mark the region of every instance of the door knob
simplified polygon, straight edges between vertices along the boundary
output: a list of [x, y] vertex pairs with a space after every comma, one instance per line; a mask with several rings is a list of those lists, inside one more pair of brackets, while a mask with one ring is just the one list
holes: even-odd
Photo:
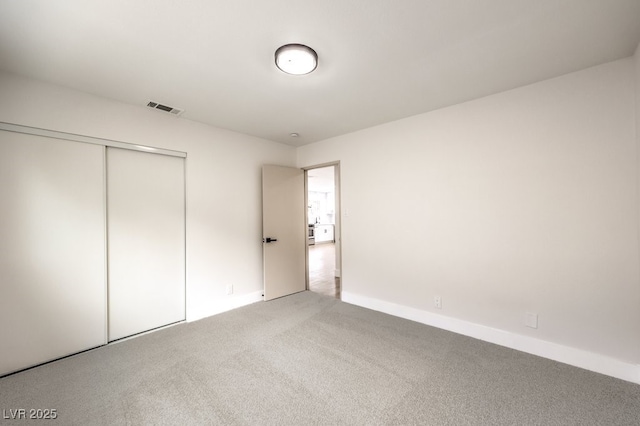
[[263, 239], [263, 242], [266, 243], [276, 242], [278, 240], [275, 238], [267, 237]]

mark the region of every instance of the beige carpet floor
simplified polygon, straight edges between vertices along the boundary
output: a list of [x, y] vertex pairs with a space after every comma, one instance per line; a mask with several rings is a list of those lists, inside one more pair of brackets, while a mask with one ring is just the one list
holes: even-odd
[[306, 292], [268, 302], [261, 302], [196, 322], [178, 325], [31, 369], [0, 379], [0, 409], [5, 417], [12, 409], [57, 409], [56, 421], [0, 419], [1, 424], [116, 425], [166, 424], [295, 425], [400, 425], [638, 425], [640, 421], [640, 386], [384, 314], [346, 304], [334, 298]]

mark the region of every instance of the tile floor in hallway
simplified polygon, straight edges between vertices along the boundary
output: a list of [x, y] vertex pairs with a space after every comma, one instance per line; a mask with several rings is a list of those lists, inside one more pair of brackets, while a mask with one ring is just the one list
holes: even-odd
[[321, 243], [309, 246], [309, 290], [318, 293], [340, 299], [340, 278], [335, 277], [335, 243]]

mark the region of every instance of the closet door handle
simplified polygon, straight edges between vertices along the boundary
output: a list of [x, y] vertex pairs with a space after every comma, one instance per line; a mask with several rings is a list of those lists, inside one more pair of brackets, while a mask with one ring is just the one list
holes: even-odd
[[268, 243], [275, 242], [278, 240], [275, 238], [267, 237], [263, 239], [263, 243]]

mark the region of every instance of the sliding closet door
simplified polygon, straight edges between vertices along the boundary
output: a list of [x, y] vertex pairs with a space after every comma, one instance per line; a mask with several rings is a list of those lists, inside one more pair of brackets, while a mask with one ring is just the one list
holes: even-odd
[[108, 247], [109, 305], [109, 341], [115, 340], [185, 319], [185, 219], [184, 158], [112, 148], [107, 148]]
[[106, 343], [105, 209], [104, 198], [104, 147], [0, 130], [0, 375], [15, 371]]

